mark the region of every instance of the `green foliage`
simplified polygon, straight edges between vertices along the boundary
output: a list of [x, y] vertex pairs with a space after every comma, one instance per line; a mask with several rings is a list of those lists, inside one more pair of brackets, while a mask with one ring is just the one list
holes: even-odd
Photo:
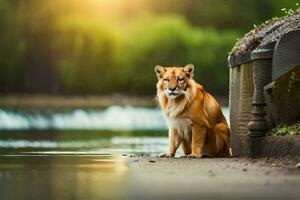
[[[130, 25], [131, 32], [124, 38], [125, 43], [123, 47], [125, 52], [130, 48], [130, 54], [126, 55], [122, 65], [127, 67], [122, 68], [125, 70], [122, 74], [127, 74], [128, 80], [130, 84], [130, 90], [140, 93], [149, 93], [149, 91], [154, 91], [153, 83], [157, 80], [154, 74], [153, 69], [156, 64], [167, 66], [183, 66], [189, 63], [193, 63], [196, 67], [196, 74], [195, 78], [202, 83], [208, 86], [208, 88], [225, 95], [227, 94], [227, 78], [226, 73], [227, 53], [230, 49], [232, 44], [237, 36], [236, 33], [225, 31], [222, 34], [212, 29], [202, 29], [193, 27], [186, 22], [183, 18], [176, 16], [155, 17], [147, 16], [148, 17], [142, 18]], [[149, 24], [146, 28], [141, 24]]]
[[25, 46], [20, 33], [20, 29], [18, 21], [18, 17], [14, 14], [11, 6], [8, 2], [4, 1], [0, 1], [0, 90], [9, 92], [13, 90], [17, 85], [18, 78], [20, 77], [21, 66], [21, 60], [24, 54]]
[[[121, 30], [115, 29], [108, 25], [100, 24], [96, 21], [90, 21], [87, 23], [83, 20], [71, 18], [61, 19], [57, 25], [57, 36], [54, 42], [55, 49], [58, 55], [57, 59], [59, 76], [64, 89], [73, 93], [107, 93], [112, 92], [142, 94], [151, 94], [155, 93], [155, 87], [156, 78], [153, 71], [154, 66], [157, 64], [168, 66], [183, 66], [188, 63], [193, 63], [197, 66], [196, 79], [208, 85], [208, 88], [227, 95], [227, 77], [223, 77], [226, 72], [227, 53], [238, 34], [227, 32], [221, 34], [212, 29], [203, 29], [192, 27], [182, 18], [178, 16], [157, 17], [148, 15], [135, 20], [126, 27], [127, 34], [122, 34]], [[214, 85], [210, 84], [213, 79]]]
[[295, 135], [300, 135], [300, 127], [297, 125], [293, 125], [279, 124], [279, 125], [272, 129], [268, 135], [278, 136]]
[[295, 10], [299, 8], [299, 3], [295, 3], [295, 9], [291, 8], [293, 7], [287, 8], [282, 8], [281, 11], [282, 11], [286, 14], [284, 15], [292, 15], [295, 11]]
[[0, 93], [12, 92], [17, 93], [84, 94], [109, 94], [113, 93], [134, 94], [154, 94], [156, 79], [152, 70], [156, 64], [182, 66], [188, 63], [193, 63], [196, 67], [195, 79], [204, 85], [207, 90], [217, 95], [228, 95], [228, 84], [227, 53], [234, 44], [236, 39], [243, 32], [249, 30], [254, 23], [258, 24], [273, 16], [283, 14], [280, 8], [293, 8], [295, 4], [294, 0], [255, 0], [251, 1], [245, 0], [201, 0], [197, 1], [187, 0], [166, 0], [162, 1], [142, 0], [128, 0], [128, 4], [121, 0], [103, 0], [99, 1], [85, 0], [46, 0], [42, 2], [37, 0], [20, 1], [0, 0]]
[[59, 76], [62, 85], [65, 90], [75, 93], [98, 93], [109, 92], [115, 89], [112, 80], [116, 81], [114, 76], [116, 65], [115, 61], [118, 60], [116, 53], [116, 47], [118, 40], [114, 31], [107, 27], [94, 21], [89, 21], [88, 23], [84, 20], [73, 18], [67, 18], [65, 19], [61, 19], [57, 25], [57, 36], [53, 42], [55, 50], [58, 54], [57, 59], [57, 64]]

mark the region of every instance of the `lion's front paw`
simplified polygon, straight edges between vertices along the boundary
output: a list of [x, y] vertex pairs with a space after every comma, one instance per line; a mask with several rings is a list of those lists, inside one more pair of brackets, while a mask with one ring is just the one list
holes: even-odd
[[160, 153], [159, 156], [161, 158], [171, 158], [175, 156], [173, 154], [165, 153]]
[[201, 156], [201, 154], [192, 154], [194, 153], [187, 155], [187, 158], [200, 158]]

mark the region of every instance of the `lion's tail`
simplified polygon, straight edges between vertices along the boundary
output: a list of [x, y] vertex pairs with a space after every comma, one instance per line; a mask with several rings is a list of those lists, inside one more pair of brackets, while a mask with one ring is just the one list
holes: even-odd
[[219, 122], [221, 123], [216, 124], [214, 128], [215, 140], [215, 151], [218, 157], [231, 157], [230, 146], [230, 130], [227, 124], [223, 122]]

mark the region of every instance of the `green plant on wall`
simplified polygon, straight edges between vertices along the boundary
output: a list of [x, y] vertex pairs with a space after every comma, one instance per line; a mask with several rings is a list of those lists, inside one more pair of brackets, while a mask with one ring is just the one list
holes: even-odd
[[281, 123], [282, 124], [280, 124], [271, 130], [268, 135], [273, 136], [271, 135], [275, 136], [279, 136], [294, 135], [300, 135], [300, 128], [299, 124], [297, 125], [289, 125]]

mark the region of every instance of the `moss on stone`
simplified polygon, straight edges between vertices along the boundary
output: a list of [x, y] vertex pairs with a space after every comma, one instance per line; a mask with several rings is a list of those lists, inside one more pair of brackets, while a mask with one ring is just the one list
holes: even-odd
[[289, 125], [281, 123], [281, 124], [278, 125], [274, 128], [267, 134], [270, 136], [278, 136], [295, 135], [300, 135], [300, 128], [299, 123], [297, 124]]
[[[237, 41], [230, 53], [232, 55], [236, 55], [250, 53], [260, 45], [263, 44], [263, 45], [276, 41], [285, 33], [291, 30], [297, 29], [299, 24], [300, 16], [300, 9], [297, 10], [289, 13], [288, 12], [285, 16], [278, 18], [279, 17], [274, 17], [270, 19], [259, 25], [255, 25], [253, 29], [244, 36], [244, 37]], [[271, 33], [276, 32], [273, 34]], [[272, 35], [269, 37], [267, 36]]]

